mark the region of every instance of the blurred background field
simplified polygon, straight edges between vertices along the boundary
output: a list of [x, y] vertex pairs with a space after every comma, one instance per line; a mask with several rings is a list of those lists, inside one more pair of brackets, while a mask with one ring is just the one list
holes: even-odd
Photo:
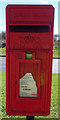
[[6, 47], [2, 48], [0, 48], [0, 56], [6, 56]]
[[56, 47], [54, 47], [53, 50], [53, 58], [60, 58], [60, 48]]

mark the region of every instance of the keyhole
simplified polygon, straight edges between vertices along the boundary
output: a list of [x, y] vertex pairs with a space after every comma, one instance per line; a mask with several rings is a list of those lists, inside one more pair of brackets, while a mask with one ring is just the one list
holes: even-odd
[[17, 80], [16, 79], [15, 84], [17, 84]]

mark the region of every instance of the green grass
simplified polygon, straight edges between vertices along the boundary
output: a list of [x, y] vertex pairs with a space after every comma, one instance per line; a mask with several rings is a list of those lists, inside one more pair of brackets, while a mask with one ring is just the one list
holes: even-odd
[[53, 57], [56, 58], [60, 58], [60, 48], [58, 48], [54, 47], [53, 50]]
[[[52, 77], [52, 85], [51, 98], [51, 111], [49, 116], [45, 117], [39, 116], [41, 117], [36, 116], [35, 118], [58, 118], [58, 74], [53, 74]], [[6, 111], [6, 73], [5, 72], [1, 73], [0, 71], [0, 78], [1, 76], [0, 83], [0, 119], [1, 117], [4, 118], [21, 118], [21, 116], [7, 116]], [[60, 73], [59, 76], [60, 78]], [[2, 83], [2, 88], [1, 86]], [[22, 118], [23, 118], [23, 117], [22, 116]]]
[[6, 47], [2, 48], [0, 48], [0, 54], [1, 56], [5, 56], [6, 54]]

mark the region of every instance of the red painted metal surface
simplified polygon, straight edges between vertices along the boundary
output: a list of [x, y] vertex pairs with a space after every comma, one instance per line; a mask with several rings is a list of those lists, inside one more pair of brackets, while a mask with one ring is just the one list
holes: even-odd
[[[50, 114], [51, 95], [51, 90], [52, 72], [52, 65], [53, 47], [53, 35], [54, 17], [54, 7], [50, 5], [8, 5], [6, 8], [6, 111], [8, 115], [12, 115], [37, 116], [46, 116]], [[20, 79], [27, 73], [31, 73], [36, 83], [37, 89], [37, 97], [19, 97], [19, 79]], [[31, 53], [32, 55], [32, 59], [26, 59], [26, 53]]]

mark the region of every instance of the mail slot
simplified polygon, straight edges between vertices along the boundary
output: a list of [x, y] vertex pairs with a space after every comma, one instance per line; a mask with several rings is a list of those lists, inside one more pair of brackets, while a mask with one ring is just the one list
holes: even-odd
[[52, 66], [53, 48], [53, 36], [54, 18], [54, 7], [51, 5], [8, 5], [6, 8], [6, 113], [9, 115], [31, 116], [46, 116], [50, 114], [51, 95], [51, 91], [52, 73]]

